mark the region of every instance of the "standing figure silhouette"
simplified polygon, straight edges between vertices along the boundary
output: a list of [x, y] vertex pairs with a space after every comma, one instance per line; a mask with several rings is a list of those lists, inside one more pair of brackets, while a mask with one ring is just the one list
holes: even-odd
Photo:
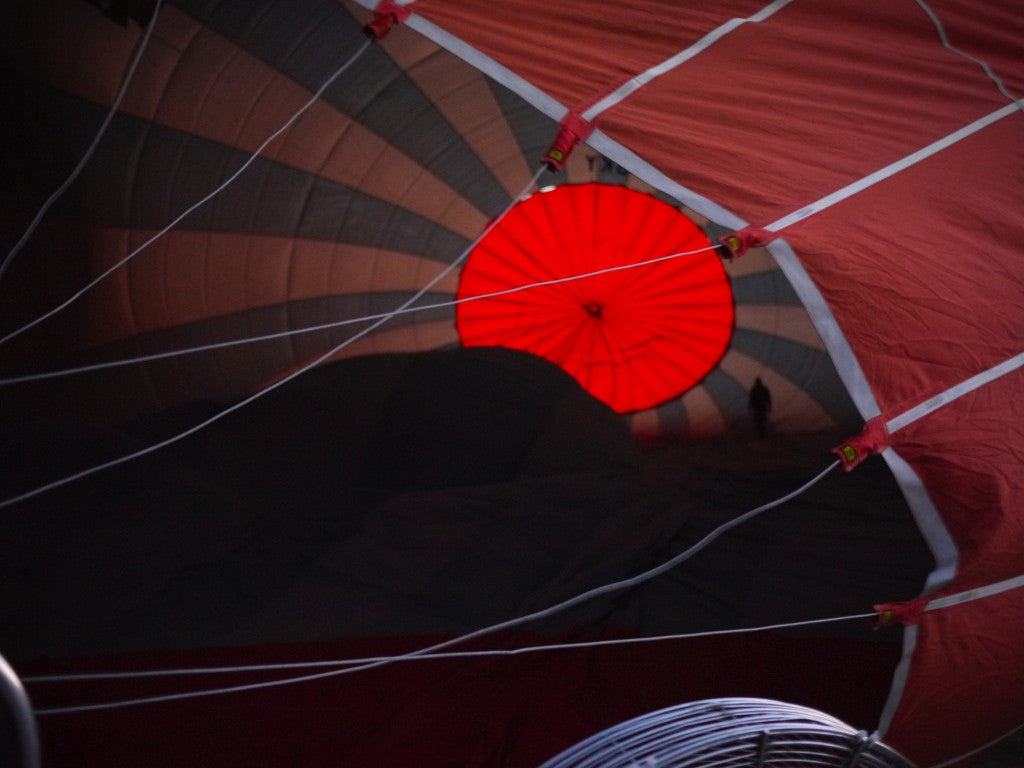
[[771, 392], [758, 376], [755, 381], [749, 393], [749, 406], [754, 422], [758, 438], [763, 439], [768, 435], [768, 416], [772, 407]]

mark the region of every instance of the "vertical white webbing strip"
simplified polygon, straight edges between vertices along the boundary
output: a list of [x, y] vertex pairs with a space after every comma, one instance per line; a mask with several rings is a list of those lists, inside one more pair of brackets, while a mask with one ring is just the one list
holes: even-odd
[[820, 336], [842, 380], [862, 417], [866, 421], [879, 415], [880, 409], [868, 382], [853, 351], [824, 298], [786, 241], [779, 239], [771, 242], [766, 247], [794, 289]]
[[956, 543], [927, 492], [921, 479], [909, 464], [892, 449], [888, 448], [881, 453], [903, 494], [911, 513], [935, 560], [935, 565], [927, 577], [921, 594], [930, 594], [948, 584], [955, 576], [958, 567], [959, 553]]
[[916, 625], [911, 625], [904, 628], [903, 635], [903, 651], [900, 659], [894, 671], [889, 695], [885, 703], [876, 732], [879, 738], [883, 738], [887, 733], [893, 719], [902, 700], [902, 695], [909, 677], [911, 661], [916, 649], [918, 631]]
[[1017, 102], [1021, 109], [1024, 110], [1024, 104], [1020, 103], [1015, 95], [1011, 93], [1002, 80], [986, 61], [976, 57], [957, 47], [951, 43], [941, 20], [932, 8], [923, 0], [917, 0], [918, 4], [933, 23], [944, 47], [956, 54], [974, 63], [980, 67], [1003, 95], [1011, 102]]

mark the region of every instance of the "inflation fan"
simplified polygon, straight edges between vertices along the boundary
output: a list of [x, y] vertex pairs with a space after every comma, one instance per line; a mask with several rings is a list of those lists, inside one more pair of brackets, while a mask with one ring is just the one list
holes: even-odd
[[544, 768], [914, 768], [910, 762], [863, 731], [858, 731], [840, 720], [816, 710], [792, 704], [757, 698], [720, 698], [687, 703], [649, 713], [616, 725], [581, 742], [543, 764]]

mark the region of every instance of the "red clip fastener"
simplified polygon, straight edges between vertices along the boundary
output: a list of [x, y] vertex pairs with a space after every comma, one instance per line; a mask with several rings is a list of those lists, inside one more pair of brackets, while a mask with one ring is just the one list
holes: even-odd
[[590, 122], [583, 119], [577, 112], [569, 111], [560, 123], [560, 130], [551, 147], [540, 161], [552, 171], [558, 171], [563, 167], [570, 153], [577, 143], [588, 138], [595, 128]]
[[902, 603], [886, 603], [872, 606], [878, 615], [875, 621], [876, 628], [886, 626], [890, 626], [898, 622], [907, 625], [916, 624], [925, 610], [927, 603], [927, 598], [919, 598], [913, 601]]
[[411, 14], [411, 2], [400, 6], [396, 0], [380, 0], [375, 9], [373, 18], [365, 25], [364, 30], [368, 36], [378, 39], [383, 38], [391, 30], [395, 23], [405, 22]]
[[861, 434], [847, 441], [832, 450], [840, 459], [845, 471], [849, 472], [870, 456], [881, 452], [890, 445], [890, 435], [881, 416], [877, 416], [866, 423]]
[[734, 233], [719, 237], [718, 242], [724, 247], [726, 259], [738, 258], [751, 248], [766, 245], [778, 237], [777, 233], [753, 227], [746, 227]]

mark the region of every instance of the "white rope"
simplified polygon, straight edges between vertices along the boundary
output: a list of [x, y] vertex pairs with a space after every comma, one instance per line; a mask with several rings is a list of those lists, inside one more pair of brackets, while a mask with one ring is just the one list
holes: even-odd
[[587, 591], [544, 609], [496, 624], [402, 655], [385, 657], [343, 668], [271, 681], [101, 703], [42, 709], [35, 711], [38, 716], [104, 710], [146, 704], [249, 691], [320, 680], [370, 669], [431, 654], [487, 635], [517, 627], [564, 611], [590, 600], [642, 584], [670, 570], [697, 554], [724, 533], [764, 512], [777, 507], [797, 497], [819, 482], [841, 462], [835, 461], [811, 480], [796, 490], [776, 500], [755, 508], [717, 527], [695, 544], [661, 564], [630, 578], [610, 583]]
[[457, 651], [419, 654], [415, 656], [384, 656], [300, 662], [289, 662], [212, 667], [175, 668], [132, 671], [54, 674], [21, 677], [23, 682], [29, 684], [44, 684], [88, 681], [230, 674], [330, 667], [344, 667], [382, 661], [390, 662], [487, 657], [507, 657], [539, 652], [584, 649], [612, 646], [631, 645], [741, 634], [749, 634], [848, 621], [876, 618], [878, 613], [871, 612], [833, 617], [787, 622], [768, 625], [629, 638], [620, 638], [526, 646], [509, 649], [491, 649], [471, 651]]
[[0, 386], [26, 383], [154, 361], [208, 351], [335, 329], [345, 326], [419, 312], [449, 308], [463, 303], [499, 297], [536, 288], [588, 278], [613, 272], [635, 268], [682, 257], [716, 250], [715, 245], [668, 255], [580, 274], [522, 285], [498, 291], [430, 304], [424, 304], [388, 312], [362, 316], [284, 331], [241, 338], [192, 347], [51, 371], [0, 378]]
[[[394, 311], [382, 316], [370, 325], [343, 341], [286, 376], [193, 426], [162, 441], [128, 454], [64, 477], [0, 502], [0, 510], [86, 477], [145, 456], [194, 434], [254, 401], [275, 390], [325, 361], [346, 347], [373, 331], [404, 310], [411, 306], [464, 261], [477, 242], [489, 233], [518, 201], [518, 197], [512, 200], [501, 214], [486, 227], [477, 240], [470, 244], [456, 259]], [[520, 197], [533, 187], [545, 169], [542, 165], [527, 184]]]
[[125, 73], [124, 79], [111, 107], [91, 143], [71, 173], [43, 204], [25, 232], [0, 264], [0, 280], [11, 262], [31, 237], [51, 207], [67, 190], [77, 178], [91, 157], [117, 112], [121, 104], [153, 32], [163, 0], [156, 0], [150, 21], [146, 28], [135, 53]]
[[219, 194], [239, 177], [262, 153], [269, 145], [288, 129], [307, 111], [316, 103], [331, 84], [358, 59], [365, 50], [372, 44], [372, 40], [366, 39], [357, 51], [323, 83], [311, 97], [281, 126], [268, 137], [263, 142], [237, 170], [232, 173], [228, 178], [199, 200], [188, 207], [163, 228], [125, 256], [100, 274], [62, 303], [30, 322], [0, 338], [0, 344], [5, 343], [48, 319], [69, 306], [111, 274], [118, 270], [151, 244], [168, 232], [189, 215]]

